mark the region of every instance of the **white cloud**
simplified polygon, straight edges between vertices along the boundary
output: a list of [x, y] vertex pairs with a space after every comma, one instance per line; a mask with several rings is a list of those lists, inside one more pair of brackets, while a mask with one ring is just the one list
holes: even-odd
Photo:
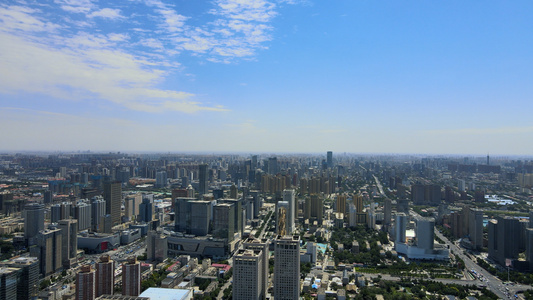
[[58, 4], [60, 4], [60, 8], [68, 12], [75, 13], [85, 14], [92, 10], [95, 6], [91, 0], [55, 0], [54, 2]]
[[26, 7], [18, 6], [0, 6], [0, 31], [5, 31], [7, 32], [17, 30], [35, 32], [52, 32], [61, 27], [53, 23], [44, 21], [32, 15], [32, 14], [40, 11]]
[[90, 18], [100, 17], [105, 19], [116, 20], [125, 18], [126, 17], [122, 16], [119, 9], [103, 8], [103, 9], [96, 11], [93, 12], [87, 15]]

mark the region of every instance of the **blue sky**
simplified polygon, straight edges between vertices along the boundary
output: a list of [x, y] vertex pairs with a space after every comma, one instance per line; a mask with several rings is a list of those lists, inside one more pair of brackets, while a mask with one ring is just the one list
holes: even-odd
[[533, 1], [463, 1], [259, 0], [168, 1], [150, 0], [109, 1], [71, 0], [48, 1], [3, 1], [0, 5], [0, 150], [37, 150], [257, 152], [324, 152], [328, 150], [357, 153], [530, 154], [533, 144], [533, 122], [531, 117], [533, 87]]

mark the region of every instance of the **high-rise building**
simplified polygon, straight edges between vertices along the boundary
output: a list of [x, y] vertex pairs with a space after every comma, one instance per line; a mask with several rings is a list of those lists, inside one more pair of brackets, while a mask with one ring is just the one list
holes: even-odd
[[106, 203], [106, 214], [111, 215], [113, 225], [120, 224], [121, 220], [122, 191], [122, 185], [120, 181], [114, 181], [112, 182], [108, 182], [104, 183], [104, 199]]
[[152, 221], [153, 209], [153, 205], [150, 200], [149, 198], [144, 198], [143, 197], [142, 202], [139, 206], [139, 216], [138, 221], [140, 222], [144, 222], [148, 223]]
[[332, 151], [328, 151], [327, 154], [327, 166], [328, 168], [332, 168], [333, 166], [333, 155]]
[[115, 273], [114, 274], [115, 268], [115, 262], [111, 259], [109, 255], [104, 255], [100, 257], [100, 261], [96, 263], [96, 279], [95, 283], [96, 287], [96, 297], [103, 295], [112, 295], [114, 291]]
[[208, 193], [208, 182], [209, 184], [208, 177], [208, 165], [206, 164], [200, 164], [199, 167], [199, 194], [202, 195]]
[[78, 202], [74, 208], [74, 216], [76, 220], [77, 218], [78, 231], [82, 231], [88, 229], [90, 229], [92, 225], [92, 207], [88, 200], [84, 199], [79, 201]]
[[392, 203], [391, 199], [387, 198], [385, 198], [384, 201], [384, 222], [383, 220], [384, 230], [386, 230], [387, 231], [390, 227], [392, 215]]
[[345, 194], [339, 194], [338, 196], [337, 194], [336, 205], [336, 212], [346, 214], [346, 205], [347, 195]]
[[288, 234], [293, 234], [291, 233], [295, 231], [295, 224], [297, 217], [297, 206], [295, 196], [295, 190], [293, 189], [287, 189], [283, 191], [283, 201], [289, 202], [288, 203], [288, 218], [287, 229]]
[[122, 295], [129, 296], [137, 296], [140, 294], [141, 286], [141, 269], [140, 264], [135, 257], [131, 257], [127, 262], [122, 265]]
[[433, 218], [417, 218], [416, 221], [416, 231], [417, 247], [421, 249], [430, 250], [434, 250], [434, 228], [435, 222]]
[[92, 220], [91, 224], [93, 231], [99, 232], [103, 232], [101, 228], [100, 227], [102, 226], [101, 222], [101, 218], [105, 216], [106, 214], [106, 204], [105, 200], [101, 197], [95, 197], [92, 199], [91, 208]]
[[174, 200], [175, 224], [175, 232], [190, 233], [191, 213], [191, 207], [190, 202], [196, 200], [195, 198], [185, 197], [179, 197]]
[[25, 206], [24, 216], [25, 214], [24, 223], [24, 234], [25, 238], [28, 242], [28, 245], [34, 245], [34, 239], [40, 231], [44, 230], [44, 205], [39, 203], [28, 203]]
[[167, 236], [158, 232], [154, 231], [149, 231], [147, 235], [147, 259], [150, 261], [154, 261], [161, 262], [167, 258], [168, 245], [167, 240]]
[[96, 298], [95, 287], [96, 282], [95, 277], [95, 270], [91, 269], [91, 265], [85, 265], [81, 267], [81, 271], [76, 275], [76, 300], [93, 300]]
[[257, 239], [249, 238], [244, 241], [243, 246], [244, 249], [248, 249], [257, 251], [261, 251], [262, 260], [261, 273], [262, 271], [261, 294], [261, 299], [266, 299], [267, 292], [268, 288], [269, 262], [269, 248], [268, 250], [269, 243], [268, 239], [263, 239], [261, 240]]
[[155, 187], [158, 188], [163, 188], [167, 186], [168, 181], [167, 176], [167, 172], [165, 171], [158, 171], [156, 174], [156, 182]]
[[241, 249], [233, 256], [233, 283], [232, 287], [233, 291], [233, 299], [238, 300], [258, 300], [262, 299], [262, 285], [264, 273], [262, 269], [264, 265], [262, 261], [263, 257], [261, 250]]
[[278, 201], [276, 204], [276, 231], [277, 235], [279, 235], [284, 236], [289, 234], [292, 233], [289, 228], [289, 203], [286, 201]]
[[397, 244], [402, 243], [406, 243], [406, 231], [408, 219], [407, 215], [403, 213], [399, 213], [396, 215], [395, 228], [395, 243]]
[[239, 236], [242, 235], [243, 231], [243, 224], [245, 224], [245, 222], [243, 222], [242, 213], [242, 199], [221, 199], [217, 202], [222, 203], [229, 203], [233, 204], [234, 212], [235, 210], [234, 217], [234, 227], [235, 233], [240, 232]]
[[39, 280], [39, 262], [37, 258], [33, 257], [17, 257], [0, 263], [0, 274], [3, 267], [4, 268], [9, 268], [17, 270], [16, 286], [16, 294], [15, 298], [9, 297], [7, 296], [4, 298], [1, 296], [3, 295], [0, 291], [0, 299], [8, 299], [26, 300], [33, 299], [37, 294], [39, 290], [38, 288]]
[[199, 236], [206, 236], [209, 232], [209, 226], [211, 218], [211, 201], [189, 201], [191, 207], [190, 211], [191, 217], [190, 229], [190, 233]]
[[17, 281], [19, 270], [20, 269], [8, 267], [0, 267], [0, 299], [17, 299]]
[[311, 215], [310, 217], [315, 219], [320, 223], [322, 222], [323, 216], [323, 209], [324, 209], [322, 196], [317, 194], [312, 194], [311, 197]]
[[277, 157], [270, 157], [268, 160], [267, 170], [268, 174], [275, 175], [279, 172]]
[[71, 268], [69, 267], [76, 262], [77, 250], [77, 233], [78, 231], [77, 220], [73, 219], [68, 219], [64, 220], [59, 220], [59, 229], [61, 229], [62, 235], [62, 243], [61, 247], [62, 255], [62, 264], [65, 269]]
[[510, 217], [497, 217], [496, 220], [489, 221], [488, 226], [488, 251], [489, 257], [498, 262], [500, 265], [505, 266], [507, 259], [512, 260], [518, 258], [521, 233], [520, 231], [521, 227], [518, 219]]
[[483, 210], [466, 208], [469, 214], [468, 221], [469, 222], [468, 227], [468, 234], [473, 247], [476, 249], [481, 249], [483, 246]]
[[48, 190], [44, 192], [44, 196], [43, 200], [44, 204], [47, 204], [52, 203], [53, 199], [53, 195], [51, 191]]
[[235, 221], [234, 223], [235, 215], [234, 204], [228, 203], [219, 203], [214, 206], [213, 231], [213, 235], [218, 238], [227, 238], [229, 242], [233, 240], [235, 231], [234, 227]]
[[296, 236], [279, 236], [274, 240], [275, 245], [274, 276], [274, 298], [277, 300], [288, 300], [299, 299], [300, 291], [300, 240], [300, 236], [294, 235]]
[[35, 245], [30, 247], [30, 256], [38, 258], [40, 263], [40, 274], [47, 276], [52, 274], [60, 270], [62, 266], [62, 231], [59, 229], [47, 230], [40, 231], [35, 237]]

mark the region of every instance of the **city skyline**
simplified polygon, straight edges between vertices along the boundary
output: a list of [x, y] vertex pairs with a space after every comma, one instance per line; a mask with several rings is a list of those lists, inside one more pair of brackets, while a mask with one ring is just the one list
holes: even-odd
[[72, 151], [175, 152], [326, 153], [383, 153], [412, 154], [530, 155], [533, 125], [529, 119], [533, 60], [528, 50], [533, 46], [533, 38], [529, 33], [533, 3], [527, 1], [475, 3], [454, 1], [443, 3], [417, 1], [408, 3], [351, 1], [271, 0], [162, 1], [154, 0], [115, 1], [111, 3], [86, 0], [60, 0], [52, 2], [7, 1], [0, 6], [0, 126], [9, 130], [2, 130], [0, 151]]

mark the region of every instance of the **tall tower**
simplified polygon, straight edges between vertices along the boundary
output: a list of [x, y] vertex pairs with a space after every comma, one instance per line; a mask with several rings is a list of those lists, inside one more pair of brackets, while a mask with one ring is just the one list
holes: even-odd
[[262, 299], [262, 285], [264, 273], [262, 269], [263, 267], [263, 256], [261, 250], [241, 249], [233, 256], [233, 299], [238, 300], [258, 300]]
[[114, 181], [112, 182], [108, 182], [104, 183], [104, 199], [106, 203], [106, 213], [111, 215], [111, 219], [114, 226], [115, 225], [120, 224], [121, 213], [122, 195], [122, 185], [120, 181]]
[[0, 292], [0, 299], [18, 299], [22, 300], [31, 299], [36, 296], [39, 291], [38, 285], [39, 283], [39, 260], [34, 257], [17, 257], [8, 261], [4, 261], [0, 263], [0, 273], [2, 267], [14, 268], [19, 270], [17, 277], [16, 284], [16, 298], [6, 297], [2, 297], [2, 292]]
[[25, 238], [28, 242], [29, 246], [35, 244], [34, 239], [38, 233], [44, 229], [44, 205], [39, 203], [29, 203], [25, 205], [24, 232]]
[[396, 244], [405, 243], [406, 241], [406, 228], [408, 220], [408, 216], [403, 213], [399, 213], [396, 215], [395, 232], [395, 242]]
[[261, 270], [263, 273], [262, 277], [261, 290], [261, 299], [266, 299], [267, 292], [268, 286], [269, 264], [269, 243], [268, 239], [260, 239], [249, 238], [244, 241], [243, 246], [244, 249], [256, 250], [261, 251], [262, 259], [262, 265]]
[[433, 250], [434, 246], [434, 226], [435, 222], [433, 218], [418, 218], [416, 224], [416, 232], [417, 246], [422, 249], [429, 250]]
[[288, 208], [288, 218], [287, 229], [289, 234], [290, 234], [296, 229], [295, 226], [295, 221], [297, 217], [296, 201], [295, 196], [295, 190], [291, 189], [287, 189], [283, 191], [283, 201], [289, 202], [288, 203], [289, 207]]
[[299, 249], [300, 237], [296, 235], [294, 236], [278, 236], [275, 240], [275, 254], [274, 277], [274, 298], [282, 300], [285, 299], [298, 299], [300, 292], [300, 256]]
[[208, 191], [208, 165], [206, 164], [200, 164], [199, 167], [199, 194], [202, 195], [207, 193]]
[[234, 204], [226, 203], [219, 203], [214, 206], [213, 235], [218, 238], [227, 238], [228, 242], [234, 240], [235, 224], [235, 213]]
[[333, 162], [332, 151], [328, 151], [327, 154], [327, 166], [328, 168], [332, 168], [333, 166]]
[[129, 296], [137, 296], [140, 294], [141, 284], [141, 271], [140, 264], [135, 257], [131, 257], [127, 262], [122, 265], [122, 295]]
[[114, 274], [115, 266], [115, 261], [111, 260], [109, 255], [104, 255], [100, 257], [100, 261], [96, 263], [96, 297], [106, 294], [108, 295], [112, 295], [114, 290], [114, 286], [115, 278]]
[[74, 263], [76, 259], [77, 251], [77, 233], [78, 231], [77, 220], [73, 219], [69, 219], [65, 220], [59, 220], [59, 227], [62, 232], [62, 243], [61, 247], [62, 257], [62, 263], [63, 267], [68, 269]]
[[95, 300], [95, 270], [92, 270], [90, 265], [85, 265], [81, 267], [81, 271], [76, 275], [76, 300]]
[[345, 194], [341, 194], [337, 196], [336, 207], [336, 211], [345, 215], [346, 215], [346, 205], [347, 195]]
[[279, 235], [283, 236], [287, 235], [291, 232], [289, 228], [289, 203], [286, 201], [278, 201], [276, 204], [276, 233]]

